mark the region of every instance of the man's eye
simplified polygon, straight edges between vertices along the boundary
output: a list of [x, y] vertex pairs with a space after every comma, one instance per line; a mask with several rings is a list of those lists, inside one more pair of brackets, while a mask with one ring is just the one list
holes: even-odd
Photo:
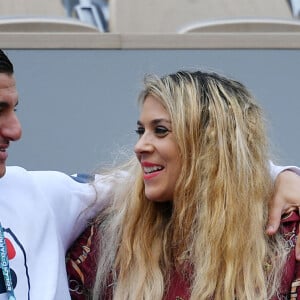
[[140, 127], [136, 129], [135, 131], [140, 137], [145, 131], [146, 130], [142, 127]]
[[160, 136], [166, 136], [164, 135], [168, 134], [169, 130], [165, 127], [159, 126], [155, 128], [155, 133]]

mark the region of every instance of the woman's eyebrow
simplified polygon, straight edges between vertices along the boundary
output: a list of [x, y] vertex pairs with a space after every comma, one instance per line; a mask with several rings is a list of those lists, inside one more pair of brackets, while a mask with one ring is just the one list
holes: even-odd
[[[167, 119], [161, 118], [152, 120], [151, 121], [150, 123], [153, 125], [154, 125], [158, 124], [162, 122], [166, 122], [170, 124], [171, 124], [171, 121]], [[137, 122], [137, 125], [142, 125], [142, 123], [139, 119]]]

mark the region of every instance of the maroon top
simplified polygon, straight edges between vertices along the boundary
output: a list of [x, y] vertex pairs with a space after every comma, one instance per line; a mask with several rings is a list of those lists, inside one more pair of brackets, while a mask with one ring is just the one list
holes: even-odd
[[[67, 255], [67, 269], [71, 298], [74, 300], [82, 300], [87, 299], [87, 296], [93, 285], [96, 272], [98, 242], [97, 229], [96, 225], [90, 225], [72, 246]], [[300, 300], [300, 263], [295, 260], [295, 249], [296, 239], [299, 229], [299, 225], [300, 217], [296, 212], [292, 212], [282, 218], [281, 232], [287, 242], [289, 253], [281, 285], [280, 294], [273, 297], [272, 300], [279, 300], [283, 299]], [[163, 300], [188, 300], [190, 295], [189, 292], [189, 283], [179, 273], [174, 272], [171, 277], [169, 287], [165, 295]], [[105, 300], [110, 300], [111, 296], [107, 295]]]

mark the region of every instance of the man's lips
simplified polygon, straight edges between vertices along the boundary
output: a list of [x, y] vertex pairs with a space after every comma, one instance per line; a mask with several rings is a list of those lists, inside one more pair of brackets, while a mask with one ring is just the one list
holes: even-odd
[[0, 144], [0, 161], [5, 161], [7, 159], [8, 155], [7, 151], [9, 144], [7, 143], [5, 144]]

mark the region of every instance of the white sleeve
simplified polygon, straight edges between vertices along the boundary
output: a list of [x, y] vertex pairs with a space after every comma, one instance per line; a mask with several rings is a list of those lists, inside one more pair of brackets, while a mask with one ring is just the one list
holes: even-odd
[[83, 231], [88, 221], [96, 212], [92, 209], [93, 205], [96, 201], [96, 193], [94, 187], [88, 183], [80, 183], [64, 173], [52, 171], [31, 171], [31, 175], [36, 184], [39, 189], [42, 196], [38, 201], [43, 201], [43, 205], [49, 208], [56, 225], [56, 227], [60, 234], [64, 247], [68, 248], [82, 231]]
[[300, 175], [300, 168], [296, 166], [280, 166], [274, 165], [272, 161], [270, 161], [270, 172], [273, 179], [274, 181], [280, 173], [286, 170], [289, 170], [294, 172], [299, 175]]

